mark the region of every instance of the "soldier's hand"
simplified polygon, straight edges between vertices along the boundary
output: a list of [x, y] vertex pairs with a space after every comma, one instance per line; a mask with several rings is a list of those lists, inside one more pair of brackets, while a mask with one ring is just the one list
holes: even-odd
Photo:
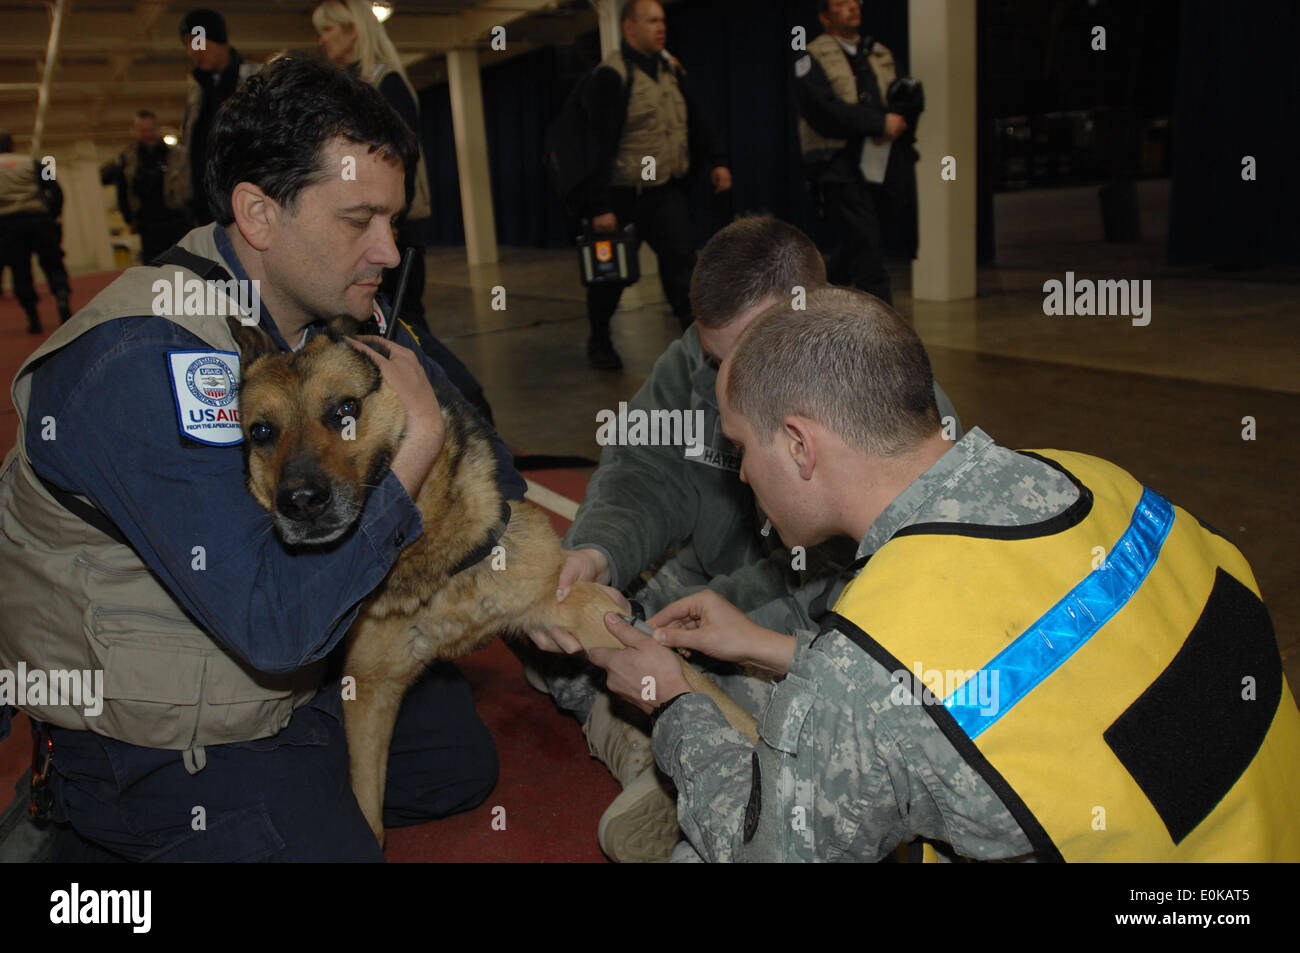
[[614, 213], [611, 212], [593, 217], [591, 221], [593, 230], [597, 232], [612, 232], [617, 230], [617, 220]]
[[526, 634], [536, 647], [543, 651], [555, 653], [574, 654], [582, 652], [582, 646], [575, 636], [566, 629], [557, 627], [549, 629], [534, 628], [526, 630]]
[[[566, 654], [574, 654], [583, 650], [581, 643], [571, 631], [557, 626], [549, 629], [535, 628], [526, 630], [526, 634], [536, 647], [543, 651], [552, 652], [562, 652]], [[621, 613], [628, 615], [632, 612], [631, 605], [623, 594], [618, 590], [606, 585], [600, 586], [618, 606]], [[564, 590], [566, 595], [568, 590]]]
[[692, 691], [682, 672], [680, 660], [672, 653], [618, 618], [612, 612], [605, 615], [606, 628], [627, 648], [592, 648], [587, 657], [607, 672], [607, 687], [647, 714], [663, 703], [678, 695]]
[[885, 138], [891, 140], [895, 140], [906, 131], [908, 127], [906, 121], [903, 116], [897, 113], [887, 113], [885, 123]]
[[699, 651], [719, 660], [753, 664], [784, 674], [793, 655], [794, 641], [792, 637], [759, 626], [721, 596], [710, 590], [702, 590], [668, 605], [646, 622], [655, 629], [654, 640], [671, 648]]
[[729, 169], [723, 166], [713, 168], [711, 178], [715, 193], [729, 190], [732, 186], [732, 177]]
[[593, 548], [580, 548], [568, 552], [560, 573], [556, 595], [558, 601], [562, 601], [575, 583], [584, 581], [607, 585], [611, 578], [607, 559], [601, 551]]

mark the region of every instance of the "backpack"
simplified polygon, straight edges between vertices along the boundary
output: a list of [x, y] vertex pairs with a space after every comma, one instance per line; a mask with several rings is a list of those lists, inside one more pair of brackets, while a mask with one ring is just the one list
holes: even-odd
[[[543, 163], [552, 189], [561, 200], [567, 213], [575, 216], [579, 213], [583, 188], [598, 171], [598, 144], [590, 127], [588, 103], [597, 66], [585, 74], [569, 93], [558, 116], [549, 127], [545, 138]], [[627, 72], [625, 67], [625, 98], [622, 112], [625, 122], [628, 103], [631, 97], [632, 84], [626, 81]]]

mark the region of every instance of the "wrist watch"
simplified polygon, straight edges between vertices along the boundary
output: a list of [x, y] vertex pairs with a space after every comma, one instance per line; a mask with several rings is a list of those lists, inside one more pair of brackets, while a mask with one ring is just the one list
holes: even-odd
[[679, 699], [690, 692], [681, 692], [659, 705], [650, 713], [649, 717], [652, 728], [656, 725], [658, 720], [663, 713]]

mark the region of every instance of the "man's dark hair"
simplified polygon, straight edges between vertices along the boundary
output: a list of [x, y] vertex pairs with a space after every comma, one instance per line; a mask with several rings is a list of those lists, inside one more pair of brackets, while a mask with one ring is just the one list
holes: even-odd
[[793, 314], [785, 301], [764, 312], [741, 335], [727, 365], [727, 400], [734, 412], [744, 416], [759, 437], [768, 441], [791, 413], [818, 421], [857, 449], [884, 457], [906, 452], [940, 429], [930, 360], [918, 336], [906, 321], [879, 298], [851, 289], [826, 286], [808, 293], [805, 312]]
[[218, 11], [208, 8], [198, 8], [190, 11], [182, 18], [179, 24], [179, 34], [182, 39], [190, 40], [194, 27], [203, 27], [205, 42], [211, 42], [223, 44], [228, 44], [228, 36], [226, 24], [223, 16]]
[[796, 285], [808, 291], [825, 284], [827, 279], [824, 260], [813, 242], [795, 226], [768, 216], [754, 216], [740, 218], [715, 234], [700, 253], [691, 279], [690, 296], [693, 313], [702, 328], [719, 329], [773, 297], [789, 300]]
[[139, 118], [157, 119], [153, 111], [146, 109], [139, 109], [135, 115]]
[[216, 114], [208, 141], [206, 184], [208, 203], [218, 223], [224, 226], [234, 222], [231, 193], [240, 181], [252, 182], [291, 213], [302, 189], [340, 174], [340, 170], [321, 167], [321, 147], [331, 138], [342, 137], [367, 147], [367, 151], [403, 163], [406, 181], [405, 197], [408, 206], [414, 191], [418, 147], [415, 135], [374, 86], [318, 57], [291, 53], [278, 58], [246, 80], [223, 104]]
[[14, 149], [14, 142], [12, 134], [6, 130], [0, 130], [0, 153], [11, 153]]
[[625, 0], [620, 13], [620, 23], [624, 23], [629, 21], [635, 19], [638, 5], [647, 2], [658, 2], [658, 0]]

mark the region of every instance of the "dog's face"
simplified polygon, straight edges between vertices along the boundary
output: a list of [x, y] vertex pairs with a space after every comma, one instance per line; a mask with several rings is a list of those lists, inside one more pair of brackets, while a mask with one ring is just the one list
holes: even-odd
[[295, 353], [278, 353], [268, 335], [256, 328], [242, 328], [235, 334], [241, 348], [242, 378], [240, 389], [241, 424], [246, 441], [249, 491], [271, 514], [276, 531], [287, 545], [324, 545], [341, 538], [358, 520], [367, 494], [384, 475], [399, 444], [405, 424], [401, 404], [373, 362], [346, 342], [336, 325]]

